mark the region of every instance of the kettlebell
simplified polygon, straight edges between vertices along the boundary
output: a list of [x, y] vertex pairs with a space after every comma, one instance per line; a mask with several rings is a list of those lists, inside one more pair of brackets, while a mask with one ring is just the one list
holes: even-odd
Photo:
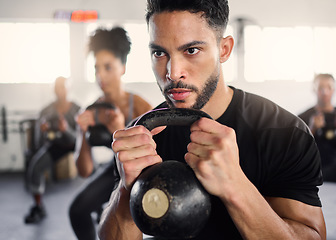
[[[99, 123], [93, 126], [89, 126], [87, 131], [85, 134], [85, 138], [87, 142], [88, 142], [90, 146], [105, 146], [111, 148], [111, 144], [113, 140], [113, 136], [112, 135], [104, 124]], [[115, 109], [115, 107], [113, 104], [106, 102], [97, 102], [87, 107], [86, 109], [89, 110], [102, 108], [107, 109]]]
[[49, 129], [45, 132], [45, 136], [47, 140], [52, 141], [53, 141], [60, 138], [62, 135], [62, 134], [59, 130], [59, 123], [60, 119], [58, 113], [52, 113], [46, 117], [46, 120], [49, 125]]
[[[197, 236], [208, 220], [211, 210], [210, 195], [206, 191], [199, 181], [191, 168], [185, 163], [174, 160], [164, 160], [163, 162], [151, 166], [143, 170], [135, 182], [131, 190], [130, 197], [130, 208], [132, 217], [135, 223], [143, 233], [159, 238], [168, 239], [187, 239]], [[209, 115], [199, 110], [178, 108], [170, 109], [165, 108], [151, 111], [141, 116], [135, 124], [144, 126], [150, 130], [159, 126], [171, 126], [175, 125], [182, 126], [189, 126], [197, 120], [203, 117], [211, 118]]]

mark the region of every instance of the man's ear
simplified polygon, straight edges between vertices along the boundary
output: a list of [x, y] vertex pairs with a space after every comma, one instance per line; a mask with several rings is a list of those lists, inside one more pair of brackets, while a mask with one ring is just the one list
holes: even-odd
[[222, 63], [226, 62], [229, 58], [232, 52], [234, 44], [234, 40], [232, 36], [228, 36], [226, 37], [221, 39], [220, 42], [220, 62]]

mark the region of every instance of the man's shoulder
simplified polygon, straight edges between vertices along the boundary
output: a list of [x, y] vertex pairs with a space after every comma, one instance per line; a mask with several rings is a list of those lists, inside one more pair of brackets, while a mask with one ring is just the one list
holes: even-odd
[[300, 117], [314, 114], [315, 112], [315, 107], [311, 107], [307, 109], [298, 115]]
[[308, 109], [298, 115], [298, 117], [302, 119], [306, 124], [309, 124], [310, 119], [314, 114], [315, 116], [316, 112], [315, 107], [312, 107]]
[[49, 105], [44, 106], [40, 112], [41, 117], [42, 116], [49, 115], [56, 111], [55, 102], [52, 102], [48, 104]]
[[295, 115], [271, 100], [260, 95], [238, 89], [234, 89], [235, 92], [233, 100], [233, 105], [238, 114], [252, 127], [255, 129], [276, 128], [298, 127], [299, 128], [305, 129], [305, 127], [301, 120]]

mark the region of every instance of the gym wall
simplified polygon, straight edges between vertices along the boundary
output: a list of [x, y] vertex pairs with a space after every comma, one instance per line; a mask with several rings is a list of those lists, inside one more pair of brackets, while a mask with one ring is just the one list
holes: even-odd
[[[0, 22], [13, 21], [53, 21], [54, 10], [71, 10], [84, 9], [97, 10], [99, 14], [99, 19], [123, 22], [128, 21], [144, 21], [145, 7], [145, 0], [75, 0], [71, 1], [63, 0], [55, 1], [47, 0], [0, 0]], [[312, 26], [336, 26], [336, 19], [333, 14], [336, 7], [336, 0], [286, 0], [280, 1], [258, 0], [254, 1], [246, 0], [229, 0], [231, 11], [231, 19], [242, 16], [252, 19], [260, 25], [285, 26], [307, 25]], [[256, 83], [249, 83], [239, 78], [231, 85], [269, 98], [296, 115], [308, 107], [315, 103], [315, 97], [312, 91], [310, 82], [281, 81]], [[70, 24], [71, 74], [73, 81], [73, 90], [70, 97], [84, 107], [95, 99], [101, 93], [95, 83], [88, 83], [85, 79], [85, 55], [84, 51], [86, 42], [84, 25], [77, 23]], [[52, 84], [12, 84], [0, 84], [0, 107], [5, 106], [8, 111], [26, 111], [37, 114], [39, 110], [53, 99]], [[0, 171], [22, 171], [24, 164], [20, 135], [18, 132], [9, 133], [6, 143], [0, 138]], [[164, 100], [155, 82], [147, 83], [125, 83], [125, 88], [143, 96], [154, 106]], [[1, 65], [0, 67], [0, 79], [1, 77]]]

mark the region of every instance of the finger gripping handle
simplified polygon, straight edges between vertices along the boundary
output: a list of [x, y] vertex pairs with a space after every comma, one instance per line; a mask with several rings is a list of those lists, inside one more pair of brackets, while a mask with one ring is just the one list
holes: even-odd
[[[160, 238], [169, 239], [187, 239], [197, 236], [207, 222], [211, 211], [211, 203], [210, 196], [198, 180], [191, 168], [185, 163], [174, 160], [166, 160], [162, 162], [151, 166], [147, 168], [139, 175], [132, 188], [130, 195], [130, 209], [133, 220], [138, 227], [143, 233]], [[134, 125], [142, 125], [151, 130], [159, 126], [189, 126], [202, 117], [211, 118], [208, 114], [199, 110], [180, 108], [163, 108], [150, 111], [140, 117]]]

